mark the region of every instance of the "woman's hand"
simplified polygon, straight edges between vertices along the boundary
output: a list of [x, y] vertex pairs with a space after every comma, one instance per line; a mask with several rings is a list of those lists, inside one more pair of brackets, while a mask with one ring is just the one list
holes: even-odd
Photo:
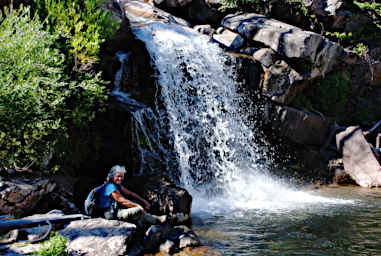
[[142, 211], [142, 216], [146, 215], [145, 214], [145, 210], [141, 205], [137, 204], [137, 208], [138, 206]]
[[145, 207], [145, 209], [149, 210], [151, 206], [150, 205], [147, 201], [144, 201]]

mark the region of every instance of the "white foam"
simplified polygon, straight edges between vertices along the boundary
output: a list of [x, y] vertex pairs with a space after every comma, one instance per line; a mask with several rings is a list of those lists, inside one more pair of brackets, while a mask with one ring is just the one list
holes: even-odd
[[[201, 36], [179, 26], [174, 25], [170, 26], [159, 22], [151, 22], [146, 25], [133, 28], [134, 32], [138, 38], [145, 42], [147, 48], [158, 71], [157, 75], [170, 125], [170, 132], [174, 137], [174, 144], [178, 155], [183, 184], [192, 193], [194, 200], [193, 209], [199, 211], [222, 211], [236, 209], [288, 209], [296, 207], [304, 207], [309, 204], [332, 204], [349, 203], [345, 200], [328, 198], [296, 190], [285, 183], [272, 177], [263, 161], [262, 151], [253, 141], [254, 135], [251, 127], [246, 126], [247, 111], [240, 109], [240, 101], [242, 96], [237, 93], [237, 86], [234, 70], [224, 64], [226, 60], [222, 51], [216, 44], [210, 42], [207, 37]], [[217, 181], [208, 184], [204, 179]], [[210, 191], [221, 191], [216, 194], [210, 194]]]

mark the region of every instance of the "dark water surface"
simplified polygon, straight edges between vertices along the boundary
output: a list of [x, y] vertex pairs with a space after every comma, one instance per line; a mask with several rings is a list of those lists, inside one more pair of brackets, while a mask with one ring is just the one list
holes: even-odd
[[336, 204], [318, 203], [297, 205], [297, 203], [283, 209], [266, 210], [256, 209], [247, 210], [241, 209], [233, 210], [227, 214], [213, 214], [201, 211], [193, 212], [194, 219], [201, 219], [202, 223], [195, 223], [193, 228], [203, 242], [220, 251], [224, 255], [358, 255], [381, 255], [381, 189], [365, 189], [357, 187], [329, 187], [316, 190], [315, 194], [327, 197], [345, 199]]

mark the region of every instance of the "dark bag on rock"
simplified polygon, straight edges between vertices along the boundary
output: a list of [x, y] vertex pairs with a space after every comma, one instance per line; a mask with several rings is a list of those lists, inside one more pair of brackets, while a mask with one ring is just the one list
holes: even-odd
[[92, 217], [98, 217], [98, 216], [100, 212], [99, 202], [100, 194], [103, 189], [107, 183], [106, 183], [91, 190], [86, 199], [84, 203], [84, 209], [86, 214]]

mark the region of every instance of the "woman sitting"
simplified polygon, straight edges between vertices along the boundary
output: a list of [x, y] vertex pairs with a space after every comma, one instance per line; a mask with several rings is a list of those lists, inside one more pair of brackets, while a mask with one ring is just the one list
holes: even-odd
[[[151, 224], [162, 223], [166, 221], [166, 215], [160, 216], [151, 215], [145, 211], [150, 209], [150, 204], [144, 199], [135, 193], [129, 190], [122, 185], [126, 171], [124, 166], [117, 165], [112, 167], [107, 177], [106, 182], [100, 194], [100, 204], [103, 214], [106, 219], [116, 219], [143, 224]], [[139, 204], [124, 197], [123, 194], [128, 195], [144, 203], [144, 207]]]

